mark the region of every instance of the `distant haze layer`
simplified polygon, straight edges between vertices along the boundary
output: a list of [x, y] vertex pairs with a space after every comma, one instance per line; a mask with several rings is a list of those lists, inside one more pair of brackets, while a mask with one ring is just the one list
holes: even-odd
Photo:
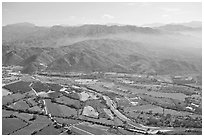
[[158, 27], [140, 27], [128, 25], [123, 26], [113, 25], [84, 25], [76, 27], [55, 26], [51, 27], [39, 27], [29, 23], [24, 23], [9, 25], [3, 27], [3, 49], [2, 51], [3, 65], [20, 65], [24, 67], [24, 73], [32, 73], [36, 71], [68, 72], [73, 71], [108, 71], [121, 72], [140, 73], [163, 74], [190, 73], [201, 73], [202, 63], [202, 26], [195, 26], [195, 22], [191, 23], [177, 24], [169, 24]]

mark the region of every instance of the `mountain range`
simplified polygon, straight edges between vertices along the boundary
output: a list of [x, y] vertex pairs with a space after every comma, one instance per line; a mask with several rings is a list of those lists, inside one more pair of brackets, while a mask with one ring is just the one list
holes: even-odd
[[180, 25], [188, 27], [197, 28], [203, 27], [202, 26], [202, 22], [200, 21], [190, 21], [192, 22], [178, 23], [173, 23], [167, 24], [161, 23], [157, 23], [145, 24], [141, 26], [146, 27], [153, 27], [151, 28], [158, 27], [168, 25]]
[[[23, 66], [22, 73], [32, 73], [36, 71], [65, 72], [75, 71], [79, 72], [105, 71], [141, 73], [165, 74], [188, 73], [200, 73], [202, 70], [202, 27], [191, 22], [192, 23], [178, 24], [170, 24], [154, 27], [141, 27], [130, 25], [92, 25], [88, 24], [80, 26], [62, 26], [40, 27], [30, 23], [21, 23], [8, 25], [2, 27], [2, 65], [18, 65]], [[189, 24], [194, 24], [194, 26], [190, 26]]]

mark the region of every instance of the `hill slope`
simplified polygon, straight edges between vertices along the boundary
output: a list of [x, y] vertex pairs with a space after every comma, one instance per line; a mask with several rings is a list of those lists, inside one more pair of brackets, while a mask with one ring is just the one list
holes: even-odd
[[[40, 70], [49, 71], [65, 72], [74, 71], [109, 71], [126, 72], [149, 73], [160, 73], [164, 74], [171, 73], [188, 73], [201, 72], [202, 63], [202, 42], [200, 36], [199, 38], [201, 32], [199, 28], [195, 28], [179, 25], [168, 25], [157, 28], [148, 28], [132, 26], [128, 25], [124, 26], [88, 25], [85, 25], [77, 27], [72, 27], [54, 26], [49, 28], [43, 27], [38, 27], [31, 24], [16, 24], [3, 27], [3, 44], [2, 51], [3, 65], [19, 65], [24, 66], [24, 72], [31, 72]], [[12, 38], [14, 36], [19, 33], [19, 37]], [[23, 32], [19, 32], [21, 28], [23, 28]], [[12, 37], [6, 38], [11, 35]]]

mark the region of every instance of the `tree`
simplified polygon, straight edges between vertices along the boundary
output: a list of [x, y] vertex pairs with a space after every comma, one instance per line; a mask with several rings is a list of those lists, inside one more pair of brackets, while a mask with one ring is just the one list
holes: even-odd
[[152, 115], [152, 110], [149, 110], [149, 114]]
[[171, 118], [171, 114], [167, 114], [166, 117], [166, 119], [170, 119]]
[[164, 114], [164, 107], [163, 109], [163, 116]]
[[127, 121], [123, 121], [123, 124], [126, 125], [127, 123]]

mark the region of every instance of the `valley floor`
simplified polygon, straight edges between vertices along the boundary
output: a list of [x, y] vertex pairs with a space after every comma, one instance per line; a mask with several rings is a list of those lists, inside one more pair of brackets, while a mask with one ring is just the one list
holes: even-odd
[[139, 74], [113, 73], [106, 73], [98, 72], [85, 74], [81, 73], [60, 74], [36, 73], [32, 75], [22, 74], [13, 67], [3, 67], [2, 89], [2, 135], [66, 135], [70, 134], [89, 135], [128, 135], [143, 134], [147, 135], [160, 134], [166, 135], [185, 134], [189, 135], [202, 134], [202, 87], [197, 78], [197, 74], [186, 76], [145, 75]]

